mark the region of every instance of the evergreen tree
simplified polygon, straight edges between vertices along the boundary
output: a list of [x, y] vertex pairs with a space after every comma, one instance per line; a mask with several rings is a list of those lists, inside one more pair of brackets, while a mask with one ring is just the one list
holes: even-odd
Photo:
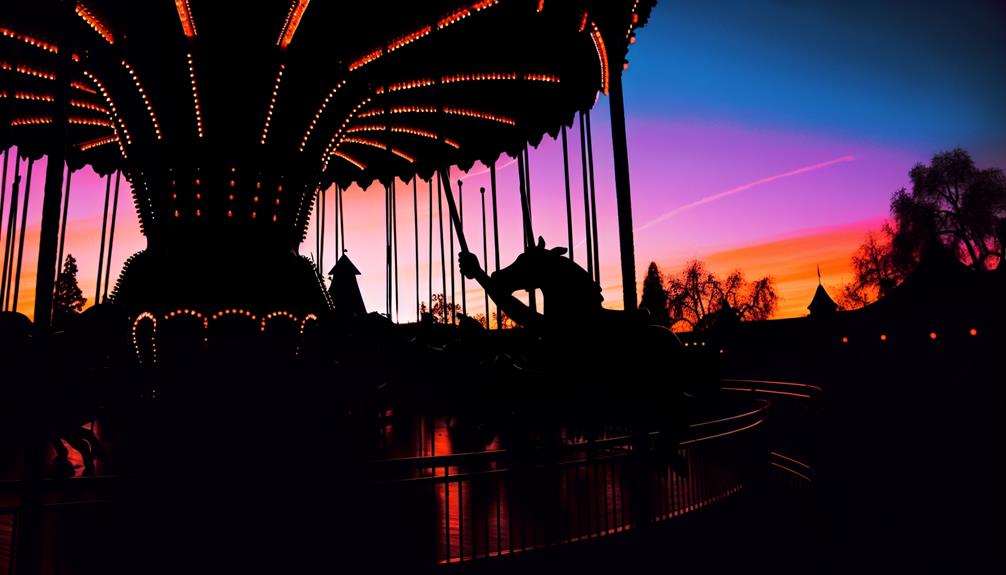
[[643, 285], [640, 307], [649, 311], [652, 324], [669, 327], [668, 294], [664, 287], [662, 275], [656, 263], [650, 262]]
[[78, 314], [82, 311], [86, 301], [77, 282], [77, 275], [78, 269], [76, 259], [68, 253], [62, 271], [58, 274], [53, 302], [53, 323], [57, 326], [62, 325], [70, 316]]

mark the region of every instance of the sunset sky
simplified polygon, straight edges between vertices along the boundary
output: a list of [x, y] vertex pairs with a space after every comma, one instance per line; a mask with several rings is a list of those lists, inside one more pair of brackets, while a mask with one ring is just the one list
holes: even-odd
[[[778, 317], [804, 316], [821, 268], [825, 285], [834, 295], [850, 277], [849, 257], [868, 231], [877, 229], [885, 218], [890, 194], [908, 183], [907, 170], [937, 152], [959, 146], [969, 151], [981, 167], [1006, 167], [1006, 29], [1006, 5], [993, 1], [866, 2], [810, 3], [783, 1], [694, 1], [661, 1], [631, 50], [624, 78], [638, 276], [652, 260], [671, 273], [693, 257], [705, 260], [714, 271], [744, 270], [749, 277], [773, 276], [781, 297]], [[345, 193], [348, 253], [362, 273], [361, 285], [369, 310], [384, 311], [383, 192], [376, 186], [365, 192], [353, 187]], [[607, 98], [601, 97], [592, 113], [602, 275], [606, 306], [621, 307], [617, 228]], [[78, 258], [80, 284], [90, 306], [94, 297], [104, 186], [88, 168], [74, 174], [66, 252]], [[548, 139], [531, 152], [533, 230], [551, 245], [566, 245], [561, 146]], [[400, 319], [415, 319], [415, 266], [412, 184], [398, 183]], [[520, 249], [520, 214], [516, 166], [503, 157], [498, 164], [502, 262], [511, 262]], [[18, 310], [31, 314], [38, 226], [41, 213], [44, 161], [35, 164]], [[126, 257], [144, 247], [127, 185], [120, 194], [111, 285]], [[481, 259], [480, 186], [490, 186], [484, 168], [476, 165], [464, 178], [465, 235]], [[575, 242], [583, 242], [584, 230], [578, 135], [575, 129], [570, 134]], [[427, 301], [428, 187], [419, 183], [420, 298]], [[468, 283], [469, 313], [483, 312], [482, 292]], [[334, 264], [331, 219], [327, 225], [326, 270]], [[434, 292], [440, 292], [439, 247], [435, 239]], [[314, 226], [300, 253], [314, 252]], [[574, 245], [576, 260], [584, 263], [583, 245]]]

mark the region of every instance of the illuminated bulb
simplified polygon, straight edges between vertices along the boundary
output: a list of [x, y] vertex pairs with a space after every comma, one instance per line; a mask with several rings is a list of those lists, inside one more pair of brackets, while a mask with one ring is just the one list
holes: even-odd
[[880, 337], [881, 341], [886, 341], [887, 339], [887, 335], [885, 334], [881, 334]]
[[936, 332], [930, 332], [929, 336], [931, 340], [935, 340], [937, 339], [937, 335]]
[[977, 330], [978, 329], [972, 328], [969, 330], [969, 334], [972, 336], [977, 336], [978, 332]]
[[849, 340], [848, 337], [842, 337], [841, 341], [843, 342], [841, 343], [848, 343]]

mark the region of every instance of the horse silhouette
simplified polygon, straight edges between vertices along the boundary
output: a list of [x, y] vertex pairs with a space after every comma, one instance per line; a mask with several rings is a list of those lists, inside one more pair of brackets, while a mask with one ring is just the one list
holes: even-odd
[[[459, 253], [459, 269], [465, 276], [478, 282], [505, 314], [542, 342], [535, 367], [526, 371], [539, 374], [533, 392], [540, 396], [553, 396], [548, 408], [573, 410], [594, 423], [616, 420], [636, 429], [647, 426], [661, 428], [665, 447], [673, 448], [686, 427], [684, 402], [698, 395], [697, 389], [708, 390], [715, 377], [713, 366], [697, 364], [683, 353], [683, 346], [677, 336], [665, 328], [648, 324], [646, 313], [604, 309], [600, 287], [583, 268], [564, 256], [566, 248], [547, 248], [540, 236], [536, 245], [529, 246], [513, 263], [489, 275], [481, 268], [475, 254]], [[543, 296], [542, 314], [515, 298], [514, 291], [540, 289]]]

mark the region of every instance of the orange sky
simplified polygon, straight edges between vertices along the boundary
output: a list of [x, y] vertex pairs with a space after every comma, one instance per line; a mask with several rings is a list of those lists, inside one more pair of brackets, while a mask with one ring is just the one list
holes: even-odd
[[[817, 266], [820, 266], [823, 284], [833, 298], [837, 298], [843, 286], [852, 279], [851, 256], [864, 240], [867, 233], [879, 228], [883, 220], [877, 219], [823, 229], [814, 229], [766, 242], [698, 255], [698, 259], [705, 261], [709, 269], [723, 275], [738, 267], [750, 281], [767, 275], [773, 277], [780, 300], [775, 318], [798, 317], [808, 315], [806, 307], [810, 302], [817, 285]], [[679, 261], [658, 262], [665, 276], [680, 269], [685, 262]], [[640, 262], [640, 268], [645, 270], [645, 262]]]

